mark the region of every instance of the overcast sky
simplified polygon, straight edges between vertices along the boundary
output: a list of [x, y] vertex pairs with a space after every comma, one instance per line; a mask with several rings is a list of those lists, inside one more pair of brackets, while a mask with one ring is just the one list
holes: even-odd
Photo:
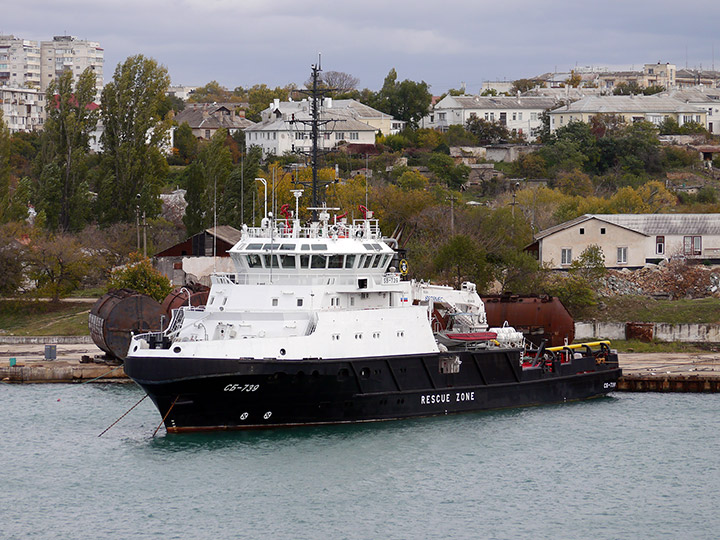
[[168, 68], [174, 84], [200, 86], [214, 79], [230, 89], [262, 83], [272, 86], [303, 83], [321, 51], [323, 69], [348, 72], [360, 79], [359, 88], [379, 89], [390, 68], [396, 68], [399, 79], [425, 80], [435, 95], [466, 82], [468, 93], [476, 93], [486, 80], [511, 80], [583, 66], [641, 68], [643, 63], [669, 62], [681, 67], [720, 68], [720, 1], [716, 0], [573, 0], [449, 0], [445, 1], [365, 0], [361, 1], [235, 0], [0, 0], [0, 33], [40, 41], [67, 34], [99, 42], [105, 51], [105, 81], [111, 80], [116, 64], [137, 53], [152, 57]]

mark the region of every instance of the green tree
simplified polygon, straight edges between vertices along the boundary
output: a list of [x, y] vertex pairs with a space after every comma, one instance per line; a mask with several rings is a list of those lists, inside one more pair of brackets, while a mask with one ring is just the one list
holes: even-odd
[[473, 115], [466, 123], [465, 127], [467, 131], [475, 136], [481, 144], [494, 144], [504, 140], [507, 141], [511, 136], [507, 128], [503, 125], [497, 122], [490, 122]]
[[613, 90], [613, 95], [637, 95], [643, 93], [643, 90], [636, 81], [631, 81], [629, 82], [621, 82], [617, 84]]
[[461, 163], [456, 165], [454, 159], [446, 154], [438, 153], [433, 153], [428, 161], [428, 167], [438, 180], [440, 180], [453, 189], [458, 189], [467, 181], [470, 171], [469, 167]]
[[227, 135], [226, 130], [218, 130], [208, 143], [204, 145], [192, 167], [188, 178], [186, 199], [188, 203], [184, 220], [188, 234], [192, 235], [211, 226], [213, 222], [214, 210], [218, 211], [232, 167], [232, 160], [230, 152], [225, 143]]
[[386, 77], [382, 88], [374, 97], [371, 104], [374, 108], [391, 115], [396, 119], [407, 122], [410, 127], [416, 128], [419, 121], [428, 113], [432, 98], [428, 84], [424, 82], [417, 82], [406, 80], [397, 83], [397, 72], [393, 67]]
[[248, 104], [246, 111], [246, 119], [256, 122], [261, 121], [261, 112], [273, 103], [274, 99], [278, 99], [281, 101], [287, 101], [295, 89], [295, 85], [290, 85], [283, 87], [279, 87], [271, 88], [264, 84], [257, 84], [246, 90], [239, 88], [235, 92], [241, 91], [245, 93]]
[[166, 144], [170, 121], [161, 117], [159, 112], [170, 81], [166, 68], [159, 66], [155, 60], [136, 54], [117, 66], [112, 81], [105, 86], [102, 95], [102, 117], [105, 129], [102, 136], [104, 177], [99, 188], [99, 211], [103, 222], [130, 221], [135, 219], [136, 205], [152, 218], [160, 211], [159, 192], [167, 171], [167, 164], [159, 149]]
[[0, 111], [0, 223], [6, 222], [6, 210], [9, 206], [10, 194], [10, 165], [11, 143], [9, 130], [4, 122], [1, 108]]
[[[73, 89], [73, 73], [69, 70], [64, 71], [58, 79], [50, 83], [46, 94], [48, 119], [45, 124], [42, 141], [46, 148], [42, 155], [44, 160], [39, 193], [50, 191], [59, 199], [50, 201], [47, 196], [39, 197], [36, 206], [39, 211], [45, 210], [48, 226], [52, 229], [66, 230], [70, 228], [77, 229], [82, 227], [89, 217], [90, 203], [89, 188], [86, 177], [90, 134], [97, 124], [98, 113], [92, 106], [96, 92], [96, 76], [91, 68], [87, 68], [79, 77], [77, 83]], [[51, 187], [43, 185], [43, 179], [52, 184]], [[53, 174], [49, 176], [51, 169]]]
[[175, 143], [175, 147], [178, 151], [178, 157], [183, 164], [188, 164], [196, 158], [198, 153], [198, 141], [192, 132], [192, 130], [187, 122], [183, 122], [175, 131], [174, 141]]
[[16, 224], [11, 223], [9, 224], [0, 225], [0, 296], [11, 296], [17, 293], [23, 283], [24, 277], [23, 273], [25, 264], [24, 257], [26, 252], [17, 239], [21, 234], [21, 232]]
[[651, 85], [642, 90], [643, 95], [649, 96], [650, 95], [654, 95], [665, 91], [665, 87], [661, 85]]
[[242, 97], [230, 91], [225, 87], [214, 80], [201, 87], [194, 90], [188, 98], [188, 101], [194, 103], [236, 102], [242, 101]]
[[536, 87], [547, 87], [544, 81], [537, 79], [519, 79], [514, 81], [510, 91], [513, 94], [524, 93]]
[[491, 267], [487, 262], [485, 253], [471, 237], [466, 235], [455, 235], [439, 248], [434, 262], [436, 270], [447, 274], [455, 286], [459, 288], [464, 281], [473, 281], [477, 286], [478, 290], [483, 290], [492, 279]]
[[129, 263], [112, 271], [108, 284], [108, 290], [113, 289], [127, 288], [149, 296], [161, 303], [173, 289], [172, 285], [169, 279], [153, 267], [149, 258], [144, 257], [139, 253], [131, 253]]

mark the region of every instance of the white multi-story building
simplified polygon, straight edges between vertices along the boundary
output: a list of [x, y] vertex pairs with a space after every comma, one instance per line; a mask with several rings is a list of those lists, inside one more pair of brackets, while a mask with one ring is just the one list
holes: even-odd
[[579, 121], [589, 123], [592, 117], [600, 114], [613, 115], [621, 118], [628, 124], [640, 121], [646, 121], [657, 125], [668, 119], [673, 119], [680, 125], [690, 122], [695, 122], [707, 127], [708, 112], [706, 108], [661, 95], [643, 96], [616, 96], [602, 96], [588, 97], [553, 110], [549, 112], [551, 133], [570, 123]]
[[420, 127], [447, 131], [450, 125], [458, 125], [465, 126], [468, 120], [474, 117], [503, 125], [510, 131], [524, 136], [530, 141], [534, 140], [533, 132], [542, 125], [541, 114], [557, 104], [555, 99], [546, 97], [454, 96], [448, 95], [438, 102], [430, 113], [422, 119]]
[[[277, 100], [261, 113], [261, 122], [245, 129], [247, 146], [261, 146], [264, 155], [282, 155], [287, 152], [309, 152], [312, 146], [310, 127], [310, 104], [307, 100], [283, 102]], [[388, 115], [353, 100], [336, 100], [327, 99], [323, 101], [320, 113], [321, 122], [319, 144], [320, 149], [331, 149], [342, 143], [349, 144], [374, 145], [376, 134], [387, 124], [388, 133], [393, 133], [393, 123], [398, 131], [402, 128], [402, 122], [398, 122]]]
[[694, 106], [707, 111], [706, 122], [706, 127], [710, 133], [716, 135], [720, 134], [720, 88], [713, 88], [700, 85], [693, 88], [667, 91], [660, 94]]
[[0, 35], [0, 85], [10, 86], [18, 88], [27, 87], [39, 88], [41, 80], [41, 58], [40, 47], [37, 41], [24, 40], [11, 35]]
[[22, 131], [32, 131], [38, 129], [42, 129], [46, 116], [45, 107], [45, 94], [37, 88], [19, 88], [7, 86], [0, 86], [0, 107], [3, 113], [3, 119], [11, 133]]
[[59, 77], [64, 70], [71, 70], [75, 81], [84, 70], [89, 67], [95, 72], [97, 93], [99, 95], [103, 87], [104, 51], [98, 42], [80, 40], [73, 36], [54, 36], [52, 41], [41, 41], [41, 90], [46, 90], [50, 83]]

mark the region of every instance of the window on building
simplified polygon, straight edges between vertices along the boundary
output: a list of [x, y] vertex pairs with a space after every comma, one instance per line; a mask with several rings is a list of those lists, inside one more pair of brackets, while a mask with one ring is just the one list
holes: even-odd
[[350, 132], [349, 135], [349, 140], [358, 140], [359, 138], [359, 133], [357, 132]]
[[537, 121], [538, 119], [538, 113], [536, 112], [531, 112], [530, 115], [530, 120], [533, 121]]
[[446, 113], [444, 112], [440, 112], [442, 113], [438, 113], [438, 120], [441, 121], [445, 121], [446, 119]]
[[579, 231], [580, 235], [584, 235], [585, 234], [585, 230], [584, 228], [580, 228]]
[[620, 264], [627, 264], [627, 252], [628, 248], [626, 247], [618, 247], [617, 250], [617, 263]]
[[344, 133], [345, 132], [335, 132], [335, 140], [342, 140], [345, 138]]
[[515, 121], [517, 120], [517, 114], [518, 113], [514, 112], [512, 114], [512, 120]]
[[656, 254], [664, 255], [665, 251], [665, 240], [664, 236], [657, 236], [656, 239]]
[[570, 248], [562, 248], [561, 251], [561, 264], [563, 265], [567, 265], [571, 264], [572, 260], [572, 249]]
[[600, 229], [600, 234], [602, 235], [606, 234], [606, 230], [604, 227]]
[[701, 255], [702, 251], [702, 247], [701, 236], [684, 236], [684, 254], [690, 256], [697, 256]]

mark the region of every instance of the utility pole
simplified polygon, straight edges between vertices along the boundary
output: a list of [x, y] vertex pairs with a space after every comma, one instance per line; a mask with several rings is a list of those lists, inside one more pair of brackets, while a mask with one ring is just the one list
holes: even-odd
[[450, 201], [451, 208], [450, 217], [450, 222], [451, 236], [455, 235], [454, 213], [454, 202], [458, 199], [454, 196], [450, 196], [445, 199]]

